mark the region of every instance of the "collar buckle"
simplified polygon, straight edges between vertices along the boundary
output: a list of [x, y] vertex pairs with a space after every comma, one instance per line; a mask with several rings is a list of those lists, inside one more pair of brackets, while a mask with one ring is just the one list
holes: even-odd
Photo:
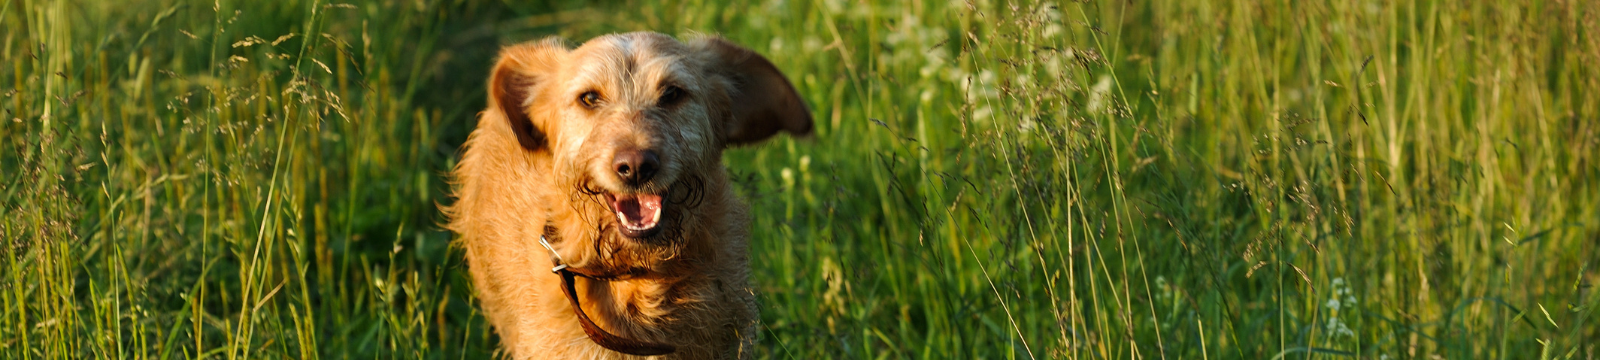
[[551, 269], [552, 273], [557, 273], [569, 267], [564, 261], [559, 254], [547, 240], [545, 235], [541, 234], [539, 238], [539, 243], [549, 250], [555, 261], [556, 266]]

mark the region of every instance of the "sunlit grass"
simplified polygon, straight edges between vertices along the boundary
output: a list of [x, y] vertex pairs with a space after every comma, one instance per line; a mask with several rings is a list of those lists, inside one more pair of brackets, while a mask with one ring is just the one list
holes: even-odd
[[814, 358], [1593, 358], [1600, 350], [1594, 284], [1600, 253], [1600, 120], [1600, 9], [1574, 1], [1430, 2], [1173, 1], [1056, 3], [775, 1], [583, 4], [507, 4], [503, 2], [92, 2], [0, 0], [0, 226], [6, 275], [0, 279], [0, 358], [483, 358], [495, 354], [495, 339], [475, 309], [461, 256], [437, 223], [449, 186], [442, 178], [484, 103], [481, 81], [498, 46], [558, 34], [576, 42], [606, 32], [718, 33], [767, 55], [791, 77], [816, 114], [817, 135], [731, 151], [725, 159], [755, 211], [752, 263], [762, 311], [761, 358]]

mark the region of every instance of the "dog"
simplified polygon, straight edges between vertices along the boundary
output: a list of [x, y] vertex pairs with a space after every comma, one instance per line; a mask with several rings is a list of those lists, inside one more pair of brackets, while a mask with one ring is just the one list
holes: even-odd
[[582, 359], [642, 358], [727, 359], [751, 357], [758, 315], [748, 267], [749, 209], [734, 192], [720, 157], [725, 148], [758, 142], [783, 132], [806, 137], [812, 132], [812, 114], [788, 79], [765, 57], [713, 35], [682, 41], [659, 33], [637, 32], [602, 36], [570, 49], [559, 37], [504, 47], [489, 76], [488, 105], [465, 144], [461, 160], [451, 173], [455, 203], [442, 208], [465, 253], [478, 301], [509, 356], [518, 359]]

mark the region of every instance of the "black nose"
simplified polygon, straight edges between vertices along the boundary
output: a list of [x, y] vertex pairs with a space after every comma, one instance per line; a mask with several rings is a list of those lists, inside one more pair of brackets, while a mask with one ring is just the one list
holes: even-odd
[[614, 157], [613, 164], [614, 169], [621, 180], [631, 185], [638, 185], [650, 180], [660, 168], [659, 156], [652, 150], [626, 150], [617, 152]]

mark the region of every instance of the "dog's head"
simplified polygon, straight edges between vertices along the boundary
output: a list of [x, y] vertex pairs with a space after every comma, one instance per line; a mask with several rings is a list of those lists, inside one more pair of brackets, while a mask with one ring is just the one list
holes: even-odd
[[549, 175], [544, 177], [557, 192], [541, 198], [553, 224], [582, 224], [558, 229], [563, 254], [574, 267], [601, 266], [606, 271], [635, 270], [675, 257], [684, 245], [682, 240], [702, 218], [700, 207], [707, 196], [724, 196], [724, 183], [708, 184], [708, 175], [721, 179], [720, 157], [724, 147], [755, 142], [784, 131], [801, 136], [811, 132], [811, 115], [786, 78], [768, 60], [751, 51], [714, 37], [681, 42], [657, 33], [628, 33], [597, 38], [570, 50], [558, 38], [504, 48], [489, 81], [491, 110], [503, 113], [521, 146]]

